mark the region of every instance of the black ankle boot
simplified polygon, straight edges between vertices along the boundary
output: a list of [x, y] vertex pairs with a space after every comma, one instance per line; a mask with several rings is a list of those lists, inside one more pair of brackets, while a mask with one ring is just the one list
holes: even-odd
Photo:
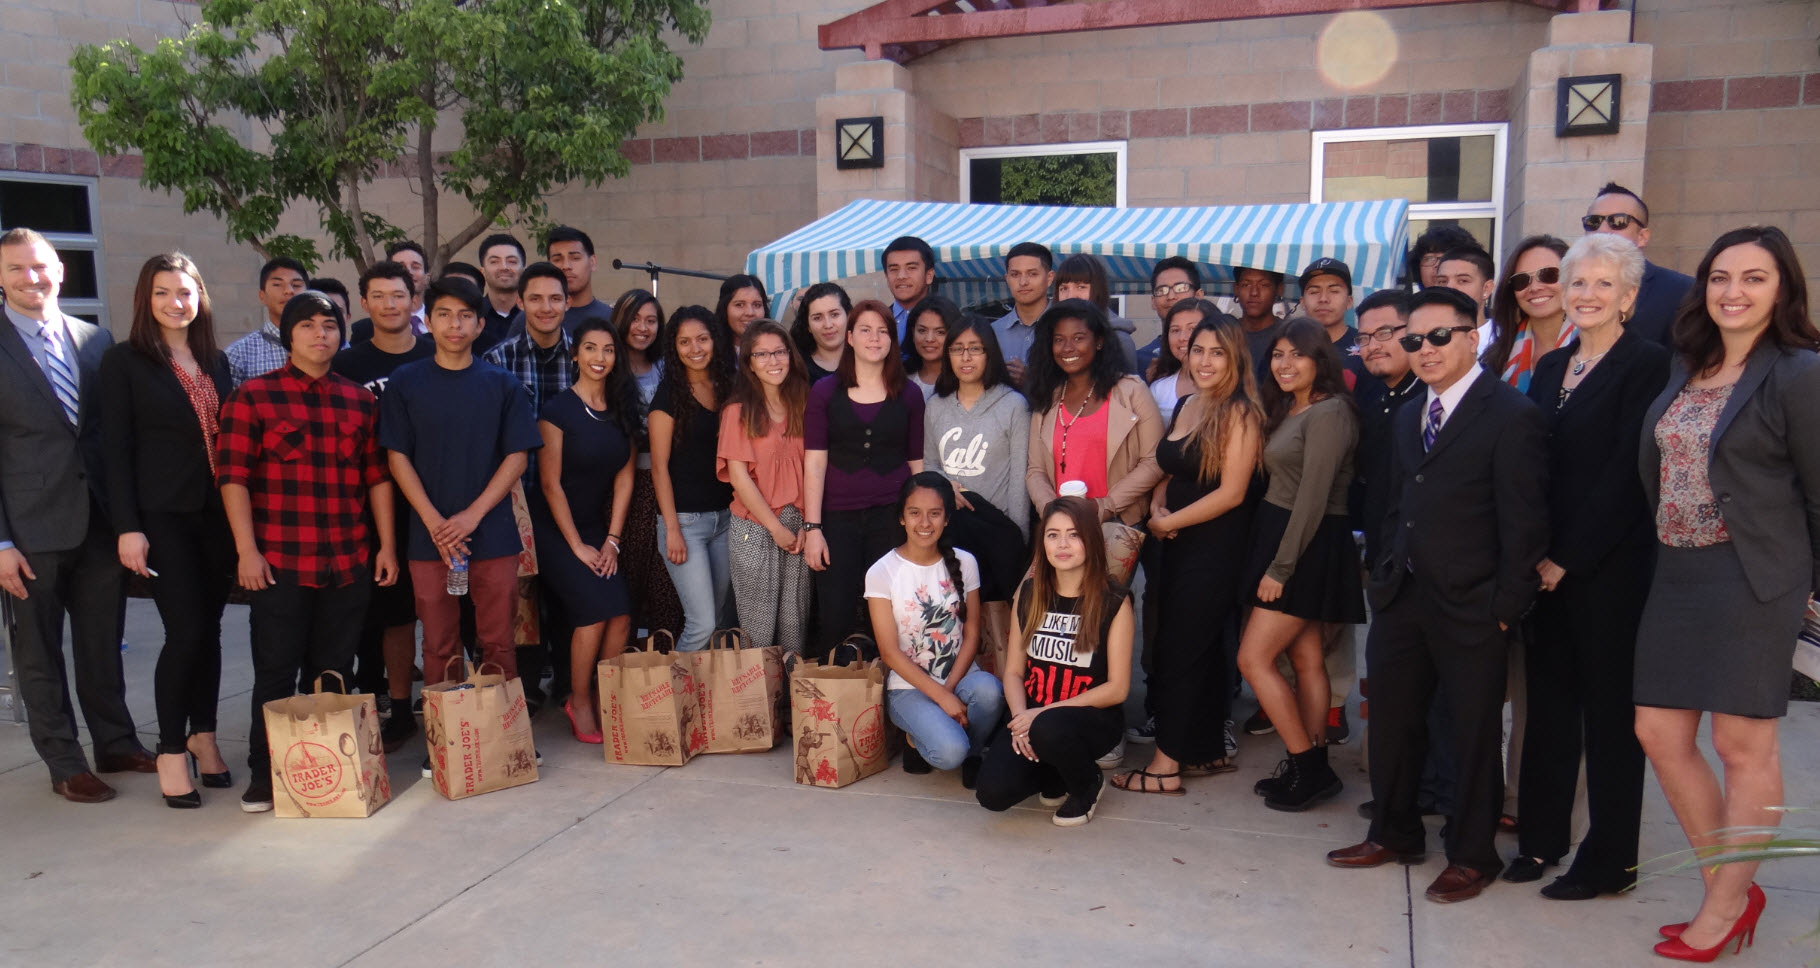
[[1266, 796], [1265, 805], [1272, 809], [1290, 812], [1303, 811], [1322, 801], [1339, 795], [1344, 785], [1328, 764], [1326, 746], [1315, 746], [1301, 753], [1290, 754], [1287, 782]]

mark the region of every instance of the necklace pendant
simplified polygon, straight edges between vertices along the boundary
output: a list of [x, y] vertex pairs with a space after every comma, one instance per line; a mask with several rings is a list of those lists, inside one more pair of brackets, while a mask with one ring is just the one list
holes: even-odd
[[1583, 373], [1586, 367], [1586, 363], [1583, 361], [1575, 363], [1572, 369], [1572, 374], [1577, 376]]

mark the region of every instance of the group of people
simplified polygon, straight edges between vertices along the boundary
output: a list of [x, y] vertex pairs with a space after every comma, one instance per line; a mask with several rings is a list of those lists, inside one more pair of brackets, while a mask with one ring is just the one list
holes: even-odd
[[[57, 310], [57, 253], [29, 228], [0, 235], [8, 325], [0, 333], [0, 582], [20, 615], [16, 660], [34, 741], [61, 796], [88, 803], [115, 795], [96, 772], [156, 772], [167, 804], [188, 808], [233, 779], [216, 743], [221, 617], [234, 583], [248, 596], [255, 677], [245, 810], [269, 810], [273, 795], [261, 706], [332, 670], [381, 697], [388, 751], [412, 737], [411, 682], [457, 679], [465, 653], [537, 687], [546, 666], [575, 739], [602, 742], [593, 668], [643, 629], [695, 650], [728, 625], [796, 659], [826, 659], [854, 633], [871, 637], [888, 672], [887, 714], [910, 738], [905, 771], [955, 770], [989, 810], [1039, 796], [1061, 826], [1087, 823], [1105, 788], [1180, 797], [1185, 780], [1236, 770], [1232, 706], [1242, 677], [1259, 701], [1246, 732], [1279, 736], [1283, 762], [1254, 788], [1271, 809], [1306, 811], [1341, 791], [1327, 745], [1349, 739], [1355, 629], [1369, 616], [1371, 825], [1363, 842], [1328, 855], [1341, 868], [1416, 861], [1425, 851], [1424, 811], [1443, 813], [1447, 867], [1427, 891], [1437, 902], [1473, 898], [1494, 878], [1531, 882], [1568, 858], [1575, 799], [1584, 798], [1592, 823], [1547, 897], [1590, 899], [1633, 882], [1646, 756], [1695, 848], [1724, 846], [1723, 828], [1774, 823], [1781, 782], [1775, 740], [1795, 637], [1820, 570], [1820, 346], [1795, 249], [1777, 228], [1740, 228], [1716, 239], [1691, 279], [1645, 262], [1649, 211], [1635, 194], [1611, 184], [1597, 193], [1574, 243], [1542, 234], [1519, 241], [1501, 267], [1462, 229], [1431, 228], [1410, 252], [1411, 287], [1355, 297], [1350, 267], [1325, 257], [1304, 268], [1293, 313], [1282, 273], [1239, 267], [1226, 313], [1187, 259], [1162, 259], [1150, 281], [1162, 335], [1137, 348], [1098, 260], [1021, 242], [1005, 259], [1012, 310], [989, 321], [937, 294], [935, 252], [907, 235], [880, 254], [891, 301], [858, 300], [831, 282], [802, 291], [786, 327], [758, 278], [729, 277], [716, 305], [665, 312], [648, 290], [595, 299], [593, 241], [573, 227], [550, 232], [538, 263], [504, 233], [430, 280], [422, 250], [404, 242], [360, 275], [353, 306], [285, 258], [260, 270], [264, 326], [221, 351], [201, 269], [177, 252], [151, 258], [139, 274], [126, 342]], [[118, 644], [126, 573], [148, 579], [167, 637], [156, 668], [157, 754], [141, 749], [125, 707]], [[1750, 931], [1765, 902], [1747, 863], [1705, 868], [1706, 900], [1692, 921], [1665, 927], [1660, 954], [1695, 961]], [[69, 614], [78, 698], [95, 744], [93, 769], [78, 742], [59, 643]], [[1135, 652], [1147, 685], [1141, 724], [1125, 729]], [[1705, 712], [1726, 774], [1715, 778], [1694, 743]], [[1143, 766], [1117, 772], [1127, 741], [1155, 744]], [[1514, 825], [1518, 857], [1506, 865], [1494, 837]], [[1516, 720], [1506, 767], [1500, 715], [1508, 699]], [[1145, 575], [1142, 603], [1128, 596], [1134, 566]]]

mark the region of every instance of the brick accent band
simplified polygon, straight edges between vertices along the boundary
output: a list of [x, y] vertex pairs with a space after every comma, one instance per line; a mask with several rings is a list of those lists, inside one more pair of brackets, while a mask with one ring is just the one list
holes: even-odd
[[1820, 105], [1820, 72], [1801, 74], [1767, 75], [1657, 82], [1652, 85], [1651, 113], [1723, 110], [1754, 110]]

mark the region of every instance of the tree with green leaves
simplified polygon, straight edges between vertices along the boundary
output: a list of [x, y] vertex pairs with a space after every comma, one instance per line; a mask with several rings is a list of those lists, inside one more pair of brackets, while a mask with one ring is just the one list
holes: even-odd
[[[72, 100], [87, 140], [101, 155], [142, 154], [142, 185], [180, 195], [186, 212], [211, 212], [225, 223], [229, 239], [251, 245], [264, 257], [290, 255], [313, 267], [326, 257], [349, 258], [363, 271], [385, 244], [409, 235], [374, 208], [370, 186], [380, 177], [404, 177], [421, 201], [421, 235], [433, 272], [491, 226], [514, 221], [548, 224], [547, 193], [573, 182], [593, 186], [629, 173], [620, 146], [641, 123], [662, 118], [662, 102], [683, 70], [666, 36], [700, 43], [710, 24], [705, 0], [202, 0], [199, 19], [180, 37], [162, 39], [148, 51], [125, 40], [75, 49]], [[329, 248], [324, 253], [313, 238], [279, 232], [280, 217], [294, 206], [318, 209]], [[466, 222], [444, 225], [444, 199], [461, 199]]]

